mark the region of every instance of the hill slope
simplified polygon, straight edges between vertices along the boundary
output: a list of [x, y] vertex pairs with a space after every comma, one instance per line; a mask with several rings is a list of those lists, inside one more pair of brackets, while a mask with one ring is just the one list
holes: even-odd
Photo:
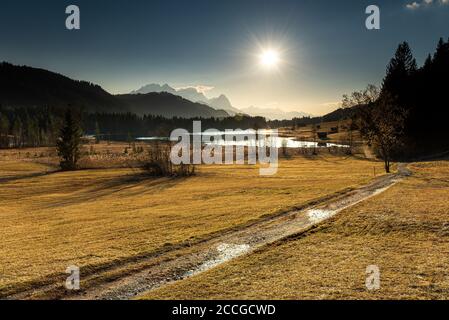
[[114, 112], [127, 111], [123, 103], [97, 85], [84, 81], [76, 81], [62, 75], [45, 70], [23, 66], [16, 66], [6, 63], [0, 63], [0, 104], [4, 106], [20, 107], [43, 106], [66, 107], [70, 105], [78, 107], [82, 107], [89, 112]]
[[199, 103], [195, 103], [169, 93], [138, 95], [112, 95], [99, 86], [85, 81], [74, 80], [60, 74], [45, 70], [24, 66], [17, 66], [7, 63], [0, 63], [0, 105], [6, 107], [21, 107], [48, 106], [64, 108], [68, 106], [80, 108], [89, 113], [117, 113], [134, 112], [140, 115], [146, 114], [159, 115], [167, 117], [183, 117], [187, 118], [196, 117], [208, 118], [213, 117], [225, 117], [229, 116], [224, 110], [216, 110], [208, 106]]
[[178, 96], [166, 92], [142, 94], [128, 94], [115, 96], [128, 107], [130, 111], [139, 115], [146, 114], [158, 115], [170, 118], [175, 116], [187, 118], [194, 117], [202, 117], [206, 118], [215, 117], [229, 117], [228, 113], [222, 110], [216, 110], [206, 105], [199, 103], [195, 103]]

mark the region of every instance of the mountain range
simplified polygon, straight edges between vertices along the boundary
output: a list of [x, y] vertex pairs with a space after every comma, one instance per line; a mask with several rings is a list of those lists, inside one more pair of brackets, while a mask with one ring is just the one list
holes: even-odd
[[142, 94], [167, 92], [168, 93], [180, 96], [188, 100], [195, 102], [203, 103], [217, 110], [224, 110], [232, 116], [236, 114], [244, 114], [252, 116], [257, 116], [264, 117], [270, 120], [289, 120], [296, 118], [308, 117], [312, 115], [303, 112], [289, 111], [284, 111], [280, 109], [269, 109], [253, 107], [245, 108], [237, 108], [233, 106], [228, 98], [223, 94], [215, 98], [208, 98], [194, 87], [181, 88], [177, 89], [167, 84], [162, 85], [153, 83], [144, 86], [137, 90], [131, 92], [130, 94]]
[[88, 112], [95, 113], [118, 113], [131, 112], [141, 115], [145, 114], [169, 117], [202, 117], [206, 118], [215, 117], [220, 118], [230, 116], [227, 112], [215, 109], [203, 103], [196, 103], [170, 93], [152, 93], [132, 95], [112, 95], [98, 85], [85, 81], [74, 80], [60, 74], [45, 70], [24, 66], [17, 66], [3, 62], [0, 66], [0, 106], [9, 107], [28, 107], [39, 106], [66, 107], [70, 106], [83, 109]]
[[193, 87], [182, 88], [176, 89], [167, 84], [162, 85], [156, 84], [149, 84], [144, 86], [137, 90], [131, 92], [130, 94], [139, 94], [158, 93], [165, 92], [183, 97], [183, 98], [191, 101], [205, 104], [217, 110], [224, 110], [231, 115], [242, 113], [240, 109], [234, 108], [229, 100], [225, 95], [220, 95], [219, 97], [208, 99], [204, 94]]
[[239, 114], [264, 117], [268, 119], [291, 119], [296, 117], [310, 116], [300, 112], [287, 112], [277, 109], [262, 109], [254, 107], [243, 109], [235, 108], [224, 94], [214, 98], [208, 98], [194, 87], [176, 89], [168, 85], [150, 84], [128, 94], [115, 95], [108, 92], [98, 85], [85, 81], [74, 80], [60, 74], [46, 70], [24, 66], [18, 66], [3, 62], [0, 66], [0, 106], [9, 107], [20, 107], [43, 106], [64, 107], [71, 106], [83, 109], [88, 112], [95, 113], [118, 113], [131, 112], [140, 115], [157, 115], [167, 117], [182, 117], [186, 118], [199, 117], [208, 118], [212, 117], [222, 118]]

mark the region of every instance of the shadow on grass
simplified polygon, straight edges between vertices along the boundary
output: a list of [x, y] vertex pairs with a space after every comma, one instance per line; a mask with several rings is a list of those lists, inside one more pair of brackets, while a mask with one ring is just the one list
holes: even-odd
[[6, 183], [19, 181], [29, 179], [41, 177], [46, 176], [60, 172], [57, 170], [53, 170], [55, 171], [40, 172], [23, 175], [19, 175], [10, 177], [0, 177], [0, 183]]
[[[140, 195], [143, 196], [149, 193], [154, 193], [169, 189], [186, 180], [189, 177], [154, 177], [150, 176], [144, 172], [135, 172], [134, 174], [121, 176], [101, 181], [94, 181], [74, 194], [62, 197], [52, 203], [48, 204], [45, 208], [52, 208], [61, 207], [79, 204], [86, 202], [96, 201], [104, 197], [116, 194], [120, 198], [127, 198]], [[95, 184], [93, 188], [90, 187]]]

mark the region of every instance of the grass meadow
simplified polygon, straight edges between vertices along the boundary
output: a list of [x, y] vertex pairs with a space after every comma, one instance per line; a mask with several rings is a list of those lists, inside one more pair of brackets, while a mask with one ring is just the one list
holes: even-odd
[[[449, 178], [449, 161], [421, 162], [409, 165], [413, 175], [397, 184], [385, 192], [344, 211], [328, 221], [303, 234], [281, 241], [197, 276], [162, 288], [147, 295], [145, 299], [446, 299], [449, 291]], [[371, 264], [380, 268], [380, 290], [368, 291], [364, 283], [367, 277], [366, 270]]]
[[[375, 171], [382, 173], [382, 163], [349, 157], [326, 155], [293, 157], [281, 160], [278, 174], [270, 177], [260, 177], [258, 168], [253, 166], [200, 166], [195, 176], [187, 178], [150, 178], [138, 169], [114, 167], [64, 172], [55, 171], [55, 162], [51, 155], [44, 155], [49, 149], [25, 151], [0, 151], [0, 216], [2, 231], [0, 235], [0, 295], [4, 296], [16, 291], [29, 288], [43, 280], [57, 279], [71, 265], [78, 265], [84, 273], [94, 270], [99, 266], [112, 265], [120, 261], [157, 251], [163, 248], [200, 240], [213, 234], [241, 226], [340, 191], [366, 183], [372, 179]], [[239, 289], [234, 285], [233, 293]], [[191, 281], [201, 281], [200, 277]]]

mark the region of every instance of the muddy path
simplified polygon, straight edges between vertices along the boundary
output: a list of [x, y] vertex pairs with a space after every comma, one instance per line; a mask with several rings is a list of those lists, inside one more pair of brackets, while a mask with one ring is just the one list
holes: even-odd
[[193, 245], [167, 251], [157, 255], [134, 262], [132, 266], [124, 265], [112, 268], [103, 273], [95, 274], [82, 278], [81, 291], [67, 292], [61, 289], [61, 283], [14, 295], [12, 298], [25, 299], [84, 299], [121, 300], [132, 299], [146, 292], [156, 289], [169, 283], [175, 282], [208, 270], [233, 259], [249, 253], [266, 245], [306, 231], [323, 221], [332, 217], [341, 211], [369, 198], [383, 192], [410, 174], [405, 165], [401, 164], [398, 169], [398, 173], [379, 177], [368, 184], [357, 189], [340, 194], [307, 207], [261, 221], [242, 229], [217, 235], [207, 240]]

